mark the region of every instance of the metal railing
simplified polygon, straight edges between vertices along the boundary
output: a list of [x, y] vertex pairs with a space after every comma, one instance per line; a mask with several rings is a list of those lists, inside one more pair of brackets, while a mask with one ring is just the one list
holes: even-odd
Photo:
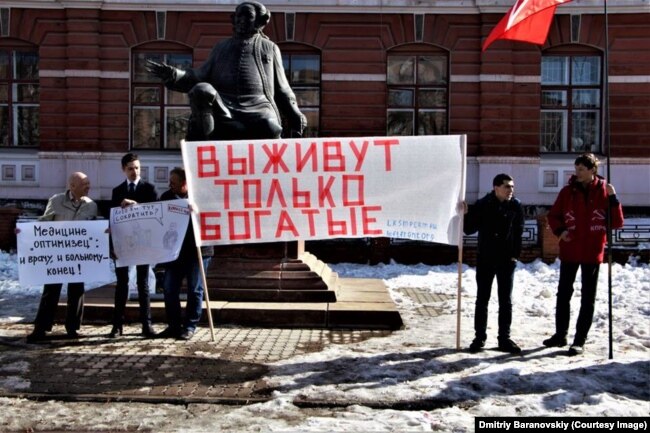
[[614, 247], [638, 247], [643, 243], [650, 243], [650, 224], [633, 224], [629, 225], [625, 225], [620, 229], [614, 230], [612, 238]]

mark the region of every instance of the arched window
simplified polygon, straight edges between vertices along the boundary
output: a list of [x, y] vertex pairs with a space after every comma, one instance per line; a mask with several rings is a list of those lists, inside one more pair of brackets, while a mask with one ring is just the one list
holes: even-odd
[[171, 44], [157, 43], [139, 47], [133, 51], [132, 60], [131, 91], [131, 148], [136, 149], [180, 149], [180, 142], [185, 136], [190, 114], [189, 100], [186, 94], [166, 89], [161, 80], [149, 73], [146, 69], [146, 61], [151, 60], [168, 64], [183, 69], [191, 68], [193, 63], [192, 51], [184, 47], [169, 48]]
[[39, 123], [39, 107], [40, 99], [39, 76], [39, 56], [36, 49], [19, 43], [10, 47], [0, 46], [0, 146], [36, 147], [40, 144]]
[[289, 43], [280, 45], [285, 73], [290, 85], [296, 96], [298, 105], [302, 113], [307, 117], [308, 125], [303, 134], [304, 137], [315, 137], [319, 136], [320, 120], [321, 67], [321, 58], [320, 53], [310, 47], [304, 46], [300, 44]]
[[388, 136], [395, 135], [439, 135], [448, 133], [449, 65], [447, 53], [427, 45], [408, 45], [391, 50], [388, 54], [387, 63], [387, 84], [388, 88], [386, 132]]
[[580, 51], [568, 49], [543, 53], [541, 65], [541, 90], [540, 151], [544, 153], [555, 152], [576, 153], [601, 151], [602, 81], [602, 58], [599, 52], [592, 51], [587, 52], [581, 47]]

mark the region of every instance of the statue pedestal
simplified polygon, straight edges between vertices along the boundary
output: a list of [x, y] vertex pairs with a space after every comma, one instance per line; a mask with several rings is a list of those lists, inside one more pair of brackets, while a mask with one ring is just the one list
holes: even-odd
[[297, 242], [273, 243], [250, 245], [215, 246], [215, 255], [212, 259], [206, 277], [210, 300], [221, 301], [252, 302], [336, 302], [336, 294], [338, 286], [338, 276], [324, 263], [311, 254], [305, 252], [297, 256]]

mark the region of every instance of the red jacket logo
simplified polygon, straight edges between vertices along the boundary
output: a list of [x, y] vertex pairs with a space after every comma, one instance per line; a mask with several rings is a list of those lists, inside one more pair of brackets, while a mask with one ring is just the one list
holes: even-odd
[[599, 209], [594, 209], [596, 210], [593, 210], [591, 221], [604, 221], [606, 218], [604, 211]]
[[569, 210], [571, 211], [566, 212], [564, 216], [564, 220], [566, 225], [569, 226], [574, 226], [575, 224], [575, 217], [573, 213], [573, 210]]

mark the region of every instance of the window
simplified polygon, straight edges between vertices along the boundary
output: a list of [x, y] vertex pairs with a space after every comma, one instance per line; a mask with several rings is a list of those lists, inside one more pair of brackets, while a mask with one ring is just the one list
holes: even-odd
[[40, 97], [39, 78], [39, 57], [36, 51], [6, 49], [0, 48], [0, 146], [35, 147], [39, 145], [40, 138], [39, 133], [39, 101]]
[[547, 55], [542, 57], [541, 70], [541, 93], [540, 152], [561, 152], [576, 153], [601, 151], [600, 131], [601, 109], [601, 57], [592, 55]]
[[192, 55], [187, 53], [177, 53], [145, 52], [134, 52], [133, 58], [131, 103], [132, 107], [132, 149], [179, 149], [181, 140], [185, 137], [190, 114], [189, 99], [187, 94], [166, 89], [161, 80], [149, 73], [146, 69], [146, 60], [152, 60], [158, 62], [163, 62], [181, 69], [187, 69], [192, 67]]
[[388, 95], [387, 122], [387, 135], [439, 135], [448, 133], [448, 61], [446, 55], [421, 55], [389, 55], [387, 73]]
[[320, 55], [316, 54], [306, 54], [290, 53], [282, 52], [283, 63], [283, 67], [290, 85], [296, 96], [298, 105], [301, 111], [307, 118], [308, 125], [303, 134], [304, 137], [317, 137], [319, 133], [320, 95], [321, 74], [320, 65]]

